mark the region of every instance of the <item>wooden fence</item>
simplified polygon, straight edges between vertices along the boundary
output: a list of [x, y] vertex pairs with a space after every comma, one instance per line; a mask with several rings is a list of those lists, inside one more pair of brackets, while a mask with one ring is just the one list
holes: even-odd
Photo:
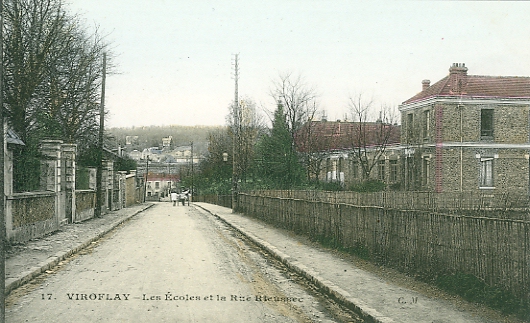
[[338, 247], [351, 248], [365, 251], [374, 259], [380, 263], [389, 265], [408, 273], [417, 273], [429, 277], [456, 272], [472, 274], [492, 286], [500, 287], [511, 292], [525, 301], [530, 302], [530, 221], [503, 219], [469, 215], [436, 213], [431, 211], [390, 208], [375, 206], [360, 206], [351, 204], [268, 196], [243, 193], [239, 195], [238, 211], [283, 228], [333, 243]]
[[371, 206], [404, 210], [419, 210], [462, 215], [463, 211], [468, 214], [483, 217], [488, 217], [530, 221], [530, 199], [527, 195], [514, 193], [472, 192], [446, 192], [442, 193], [409, 191], [387, 191], [368, 193], [345, 191], [285, 190], [270, 190], [268, 191], [253, 191], [248, 193], [255, 195], [284, 198], [291, 198], [296, 199], [363, 206]]
[[218, 205], [229, 208], [232, 208], [232, 196], [230, 195], [195, 195], [197, 196], [193, 196], [193, 201], [196, 202], [203, 202]]

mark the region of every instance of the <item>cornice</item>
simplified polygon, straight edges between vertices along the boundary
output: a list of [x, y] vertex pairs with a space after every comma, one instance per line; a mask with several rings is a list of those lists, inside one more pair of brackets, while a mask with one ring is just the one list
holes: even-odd
[[404, 104], [398, 106], [399, 111], [407, 111], [416, 109], [435, 104], [436, 103], [447, 103], [467, 105], [469, 104], [478, 105], [493, 105], [491, 104], [500, 105], [530, 105], [530, 98], [526, 97], [522, 98], [502, 98], [472, 97], [461, 97], [459, 96], [445, 97], [434, 96], [420, 101]]

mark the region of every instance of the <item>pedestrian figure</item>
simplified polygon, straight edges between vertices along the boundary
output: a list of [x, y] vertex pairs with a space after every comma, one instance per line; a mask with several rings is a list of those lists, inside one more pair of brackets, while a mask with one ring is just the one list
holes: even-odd
[[173, 202], [173, 206], [175, 206], [177, 202], [178, 196], [178, 194], [174, 191], [172, 191], [170, 195], [171, 195], [171, 201]]
[[188, 201], [188, 206], [189, 204], [189, 190], [185, 188], [184, 188], [180, 195], [180, 201], [181, 201], [183, 206], [184, 206], [186, 201]]

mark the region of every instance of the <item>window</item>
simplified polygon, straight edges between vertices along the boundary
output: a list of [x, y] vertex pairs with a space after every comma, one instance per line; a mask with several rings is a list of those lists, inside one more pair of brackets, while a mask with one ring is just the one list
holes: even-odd
[[352, 176], [353, 178], [357, 178], [359, 177], [358, 166], [359, 168], [358, 162], [357, 160], [353, 160], [352, 163], [351, 170], [352, 168]]
[[160, 182], [156, 181], [158, 182], [155, 182], [155, 189], [159, 189], [160, 187]]
[[378, 172], [379, 180], [381, 181], [385, 181], [385, 160], [380, 160], [378, 164]]
[[414, 117], [412, 113], [411, 113], [407, 115], [407, 133], [408, 139], [410, 142], [413, 138], [413, 132], [414, 124], [413, 126], [414, 121]]
[[422, 185], [423, 187], [427, 187], [429, 185], [430, 169], [430, 160], [428, 157], [424, 157], [422, 161]]
[[482, 109], [481, 112], [481, 138], [491, 139], [493, 136], [493, 109]]
[[390, 181], [393, 182], [397, 182], [398, 172], [398, 160], [390, 160]]
[[430, 110], [425, 110], [423, 113], [423, 124], [422, 135], [424, 139], [428, 139], [429, 137], [430, 127], [431, 117]]
[[494, 187], [493, 174], [493, 162], [494, 158], [490, 157], [486, 157], [488, 158], [481, 158], [480, 161], [480, 187]]

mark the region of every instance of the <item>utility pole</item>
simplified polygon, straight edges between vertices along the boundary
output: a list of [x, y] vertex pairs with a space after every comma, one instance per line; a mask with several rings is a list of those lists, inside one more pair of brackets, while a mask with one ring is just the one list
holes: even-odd
[[235, 89], [235, 93], [233, 111], [233, 129], [233, 157], [232, 155], [233, 163], [232, 186], [232, 211], [235, 212], [238, 208], [238, 179], [239, 171], [238, 173], [239, 151], [239, 139], [240, 133], [239, 129], [240, 119], [238, 92], [239, 66], [239, 54], [235, 54], [234, 61], [234, 71]]
[[144, 191], [143, 202], [145, 203], [146, 200], [147, 190], [148, 175], [149, 169], [149, 155], [147, 155], [146, 160], [146, 168], [144, 184]]
[[102, 83], [101, 93], [100, 114], [100, 121], [98, 141], [98, 159], [97, 161], [98, 163], [96, 175], [96, 204], [95, 217], [102, 217], [103, 193], [102, 181], [103, 159], [103, 150], [104, 146], [103, 142], [104, 134], [104, 119], [105, 93], [106, 71], [106, 53], [103, 53]]
[[[191, 146], [191, 183], [190, 196], [193, 196], [194, 192], [194, 163], [193, 152], [194, 154], [193, 147], [193, 142], [192, 140], [190, 144]], [[189, 204], [189, 200], [188, 198], [188, 202]]]
[[4, 155], [5, 131], [4, 124], [3, 101], [3, 24], [3, 0], [0, 0], [0, 76], [0, 118], [1, 126], [0, 139], [1, 143], [0, 154], [0, 190], [1, 194], [0, 205], [0, 251], [0, 277], [1, 281], [0, 286], [0, 323], [5, 323], [5, 248], [6, 242], [5, 211], [4, 165], [5, 160]]

